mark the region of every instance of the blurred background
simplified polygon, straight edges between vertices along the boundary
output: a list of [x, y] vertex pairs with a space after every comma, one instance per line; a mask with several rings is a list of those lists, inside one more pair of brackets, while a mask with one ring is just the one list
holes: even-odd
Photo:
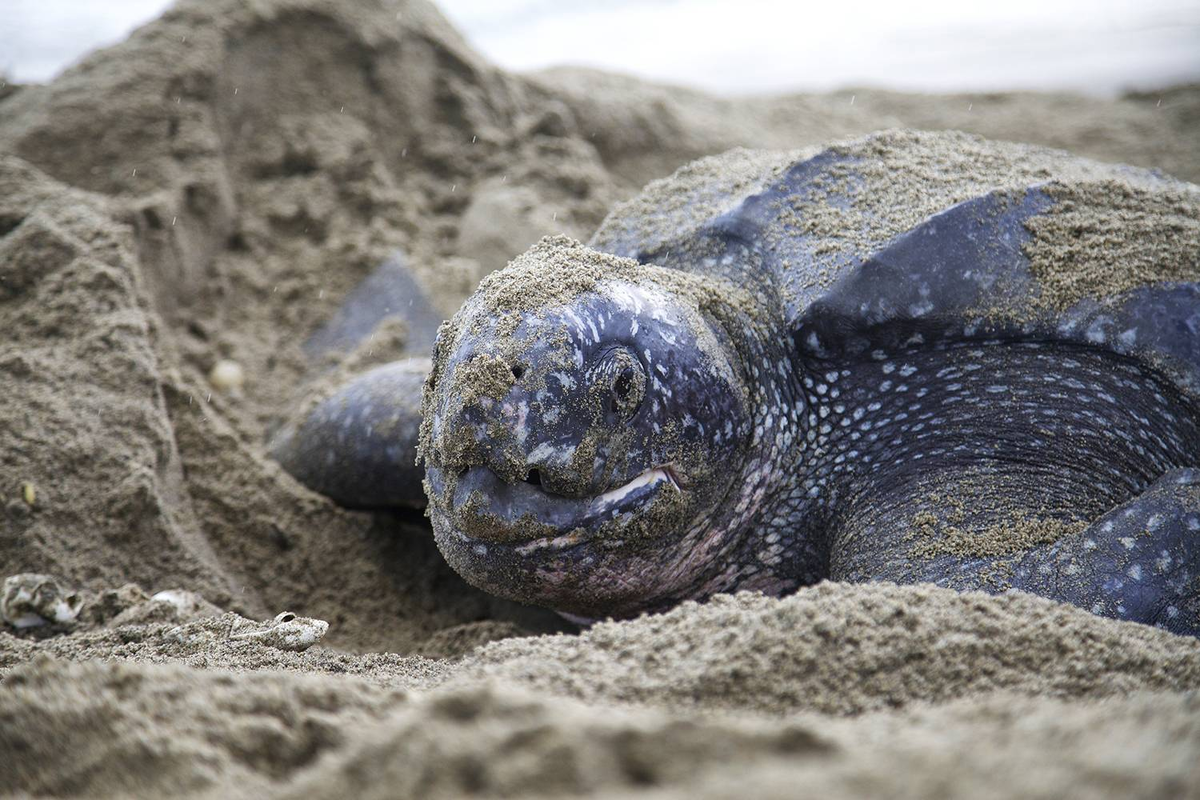
[[[1023, 0], [963, 1], [782, 3], [774, 0], [442, 0], [437, 4], [475, 47], [503, 68], [527, 70], [562, 64], [590, 66], [727, 93], [834, 89], [850, 85], [923, 91], [1028, 89], [1071, 90], [1100, 96], [1200, 80], [1200, 0]], [[0, 73], [17, 82], [44, 82], [88, 51], [120, 40], [133, 28], [157, 16], [171, 0], [0, 0]]]

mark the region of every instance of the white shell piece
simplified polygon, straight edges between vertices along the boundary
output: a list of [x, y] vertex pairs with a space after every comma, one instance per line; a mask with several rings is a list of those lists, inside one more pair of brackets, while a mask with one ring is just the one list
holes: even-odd
[[82, 598], [75, 593], [65, 590], [56, 579], [48, 575], [32, 573], [23, 573], [5, 578], [0, 595], [0, 620], [17, 629], [22, 629], [49, 624], [68, 625], [74, 623], [82, 606]]
[[291, 612], [283, 612], [275, 617], [272, 622], [259, 629], [231, 635], [231, 639], [252, 641], [281, 650], [303, 651], [320, 641], [328, 630], [329, 623], [323, 620], [298, 616]]

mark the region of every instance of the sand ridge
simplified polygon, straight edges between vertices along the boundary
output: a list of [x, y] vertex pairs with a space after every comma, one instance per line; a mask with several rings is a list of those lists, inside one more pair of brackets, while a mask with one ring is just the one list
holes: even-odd
[[[586, 241], [614, 204], [693, 159], [735, 148], [804, 149], [886, 128], [954, 128], [1200, 178], [1195, 86], [1113, 100], [1029, 94], [926, 97], [871, 91], [762, 98], [721, 98], [579, 70], [511, 76], [485, 63], [425, 1], [184, 0], [122, 44], [90, 55], [47, 86], [6, 87], [0, 99], [0, 433], [0, 558], [6, 573], [46, 572], [93, 599], [75, 630], [0, 631], [0, 785], [28, 794], [400, 795], [788, 796], [799, 783], [828, 795], [1180, 796], [1198, 786], [1197, 643], [1023, 596], [993, 598], [924, 588], [818, 586], [781, 602], [745, 595], [626, 623], [602, 624], [581, 635], [557, 616], [493, 599], [466, 586], [442, 561], [421, 516], [346, 512], [300, 486], [263, 455], [266, 440], [332, 366], [309, 364], [300, 346], [358, 281], [398, 248], [447, 316], [484, 277], [548, 233]], [[292, 653], [225, 633], [287, 610], [331, 623], [322, 645]], [[200, 592], [221, 614], [189, 619], [148, 599], [165, 588]], [[332, 368], [348, 371], [406, 351], [398, 334]], [[236, 392], [208, 383], [214, 365], [234, 360], [246, 377]], [[1126, 214], [1139, 211], [1137, 192], [1120, 196]], [[1079, 245], [1105, 240], [1097, 227]]]
[[[1200, 744], [1200, 642], [1015, 593], [1001, 597], [923, 587], [819, 585], [780, 601], [746, 593], [623, 623], [602, 623], [582, 635], [499, 641], [458, 660], [343, 653], [318, 646], [299, 652], [277, 649], [261, 640], [227, 635], [240, 621], [230, 613], [191, 619], [159, 607], [157, 622], [105, 625], [71, 635], [23, 642], [0, 632], [0, 667], [6, 674], [0, 697], [0, 750], [25, 756], [0, 762], [5, 783], [48, 794], [129, 792], [174, 793], [217, 789], [235, 796], [324, 796], [349, 790], [369, 796], [450, 796], [467, 790], [491, 796], [646, 790], [726, 796], [737, 778], [770, 793], [784, 793], [798, 772], [839, 796], [853, 796], [857, 782], [915, 797], [941, 781], [975, 789], [991, 774], [1022, 767], [1021, 791], [1049, 797], [1069, 786], [1103, 787], [1105, 779], [1155, 792], [1190, 785]], [[161, 605], [142, 597], [128, 611]], [[1020, 741], [992, 754], [995, 742]]]

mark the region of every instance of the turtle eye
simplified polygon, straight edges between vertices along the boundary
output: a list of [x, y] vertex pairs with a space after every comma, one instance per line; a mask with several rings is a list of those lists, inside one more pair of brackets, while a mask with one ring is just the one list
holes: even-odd
[[598, 363], [593, 374], [593, 391], [600, 395], [601, 406], [607, 414], [614, 414], [624, 419], [632, 417], [642, 402], [645, 393], [646, 375], [641, 363], [629, 349], [624, 347], [611, 350], [604, 354]]

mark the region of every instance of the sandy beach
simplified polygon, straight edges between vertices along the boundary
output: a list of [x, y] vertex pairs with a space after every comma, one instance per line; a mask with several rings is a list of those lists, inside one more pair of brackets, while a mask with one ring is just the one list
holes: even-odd
[[[1200, 642], [1023, 595], [960, 594], [938, 588], [821, 584], [780, 600], [745, 594], [583, 631], [553, 613], [493, 598], [467, 585], [444, 563], [422, 514], [348, 512], [300, 485], [265, 455], [267, 440], [317, 386], [373, 365], [415, 356], [399, 323], [346, 356], [313, 365], [300, 346], [373, 268], [398, 251], [447, 317], [485, 277], [549, 233], [588, 239], [613, 205], [692, 160], [736, 147], [796, 150], [891, 128], [950, 130], [1046, 146], [1200, 182], [1200, 86], [1184, 86], [1108, 99], [1061, 94], [915, 95], [862, 88], [822, 94], [727, 98], [581, 69], [514, 75], [486, 63], [426, 1], [185, 0], [119, 45], [94, 53], [49, 84], [0, 88], [0, 331], [0, 576], [41, 572], [78, 594], [83, 608], [75, 625], [0, 630], [0, 785], [23, 796], [501, 796], [790, 797], [803, 792], [834, 797], [1200, 797]], [[321, 642], [300, 652], [272, 633], [271, 618], [284, 611], [329, 623]], [[232, 361], [243, 377], [230, 382], [213, 368]]]

